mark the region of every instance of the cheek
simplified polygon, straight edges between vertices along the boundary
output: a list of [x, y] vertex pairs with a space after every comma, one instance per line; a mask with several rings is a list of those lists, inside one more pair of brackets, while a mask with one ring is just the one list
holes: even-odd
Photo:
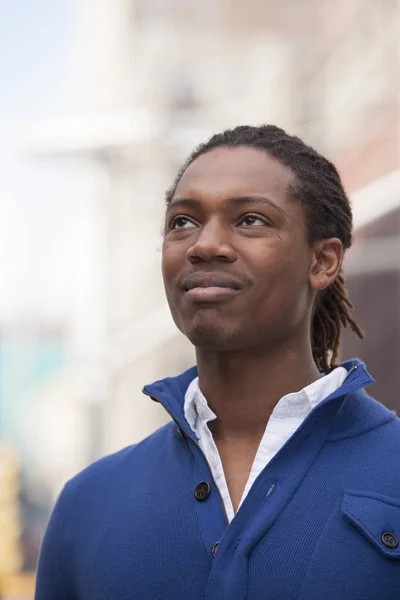
[[258, 285], [260, 301], [286, 304], [298, 300], [307, 294], [307, 288], [309, 265], [309, 259], [307, 251], [302, 244], [290, 243], [286, 244], [282, 243], [265, 253], [263, 260], [258, 261]]
[[173, 282], [181, 270], [186, 260], [186, 249], [176, 244], [172, 245], [164, 241], [162, 249], [162, 256], [161, 265], [164, 282], [166, 287]]

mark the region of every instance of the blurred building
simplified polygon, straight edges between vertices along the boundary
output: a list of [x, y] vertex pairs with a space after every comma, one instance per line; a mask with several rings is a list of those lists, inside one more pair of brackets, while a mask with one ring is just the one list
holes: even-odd
[[[139, 440], [167, 420], [166, 412], [140, 393], [144, 383], [180, 371], [194, 363], [194, 353], [187, 341], [176, 331], [165, 303], [160, 272], [160, 252], [164, 194], [180, 162], [195, 144], [215, 130], [244, 121], [276, 121], [290, 127], [298, 118], [297, 106], [290, 102], [298, 83], [295, 69], [296, 39], [287, 39], [282, 16], [272, 6], [268, 13], [274, 21], [265, 18], [261, 24], [256, 16], [244, 25], [237, 17], [242, 5], [230, 6], [221, 2], [189, 6], [183, 2], [136, 2], [125, 0], [87, 0], [81, 3], [81, 16], [71, 60], [76, 96], [75, 115], [63, 122], [41, 124], [32, 142], [36, 156], [74, 160], [76, 181], [73, 196], [76, 213], [76, 265], [70, 343], [70, 372], [52, 383], [52, 396], [65, 398], [74, 414], [90, 415], [84, 452], [68, 451], [64, 445], [59, 452], [52, 436], [65, 421], [41, 437], [44, 444], [52, 441], [53, 461], [63, 463], [65, 478], [98, 456]], [[64, 386], [72, 378], [80, 383], [66, 394]], [[58, 488], [61, 479], [48, 470], [49, 478]], [[69, 443], [76, 448], [76, 440], [70, 429]]]
[[323, 49], [318, 77], [313, 84], [323, 93], [320, 125], [312, 133], [339, 168], [347, 188], [352, 195], [355, 227], [355, 242], [345, 264], [350, 293], [355, 307], [356, 319], [366, 331], [366, 340], [358, 341], [351, 332], [346, 332], [342, 352], [344, 358], [356, 355], [365, 360], [376, 380], [369, 391], [391, 408], [400, 410], [398, 391], [400, 387], [400, 231], [400, 37], [400, 3], [396, 0], [378, 2], [358, 0], [350, 3], [342, 2], [324, 6], [317, 35]]
[[19, 467], [18, 462], [11, 448], [3, 443], [0, 446], [0, 594], [1, 592], [1, 580], [3, 576], [16, 571], [22, 566], [21, 535], [18, 496], [19, 498]]
[[[75, 263], [74, 301], [71, 313], [68, 366], [40, 391], [38, 415], [49, 426], [40, 430], [41, 446], [53, 449], [43, 474], [54, 494], [67, 477], [98, 456], [136, 442], [167, 420], [165, 412], [140, 392], [145, 383], [182, 370], [194, 363], [193, 349], [175, 329], [165, 303], [160, 272], [160, 253], [164, 190], [169, 186], [177, 168], [191, 148], [214, 131], [241, 123], [272, 122], [300, 135], [334, 160], [341, 170], [346, 186], [355, 199], [357, 231], [355, 253], [348, 260], [349, 285], [357, 305], [357, 316], [370, 335], [361, 345], [346, 337], [344, 352], [365, 356], [373, 373], [377, 374], [382, 398], [390, 403], [399, 382], [399, 210], [392, 198], [399, 197], [399, 0], [335, 2], [320, 1], [210, 0], [192, 4], [181, 0], [82, 0], [78, 27], [71, 54], [71, 74], [76, 102], [69, 118], [59, 123], [40, 123], [30, 142], [33, 154], [44, 159], [72, 160], [75, 184], [72, 196], [76, 213], [73, 254]], [[379, 268], [362, 257], [380, 254]], [[53, 399], [58, 398], [60, 411], [55, 411]]]
[[[51, 481], [57, 480], [50, 468], [51, 446], [42, 444], [48, 436], [48, 431], [56, 429], [60, 413], [58, 408], [57, 420], [47, 424], [40, 416], [44, 386], [61, 372], [66, 363], [65, 338], [63, 328], [51, 327], [44, 323], [21, 322], [17, 323], [3, 323], [0, 329], [0, 597], [4, 590], [17, 589], [25, 585], [25, 579], [14, 579], [15, 573], [21, 569], [33, 571], [48, 515], [48, 508], [53, 500]], [[53, 414], [60, 401], [57, 397], [52, 397]], [[62, 468], [62, 460], [56, 466], [58, 474]]]

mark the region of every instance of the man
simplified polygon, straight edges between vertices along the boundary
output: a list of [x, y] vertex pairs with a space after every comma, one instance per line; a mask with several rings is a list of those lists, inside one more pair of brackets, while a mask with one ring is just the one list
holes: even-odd
[[183, 167], [167, 197], [162, 267], [166, 293], [175, 324], [196, 347], [197, 368], [145, 387], [143, 393], [164, 406], [172, 421], [139, 444], [99, 461], [67, 483], [55, 507], [41, 551], [36, 600], [246, 600], [341, 600], [346, 599], [387, 600], [400, 597], [400, 424], [396, 416], [366, 394], [363, 388], [373, 380], [358, 359], [337, 366], [341, 326], [349, 325], [360, 338], [363, 334], [353, 319], [341, 269], [343, 253], [351, 244], [352, 218], [349, 202], [335, 167], [302, 141], [273, 126], [241, 127], [217, 135], [197, 149]]

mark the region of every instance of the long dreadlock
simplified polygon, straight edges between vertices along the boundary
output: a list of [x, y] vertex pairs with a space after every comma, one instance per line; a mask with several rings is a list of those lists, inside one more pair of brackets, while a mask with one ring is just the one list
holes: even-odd
[[[217, 147], [233, 147], [244, 146], [263, 150], [289, 168], [295, 176], [295, 181], [291, 186], [289, 192], [294, 199], [300, 201], [305, 208], [308, 227], [308, 240], [310, 244], [318, 240], [333, 237], [340, 238], [345, 251], [352, 245], [352, 214], [349, 200], [341, 181], [338, 171], [332, 163], [299, 138], [288, 134], [280, 128], [270, 125], [262, 126], [240, 126], [213, 136], [207, 141], [196, 148], [180, 170], [172, 186], [165, 196], [168, 205], [171, 201], [177, 185], [188, 166], [201, 155]], [[319, 369], [327, 373], [337, 365], [342, 327], [350, 327], [360, 339], [365, 336], [352, 316], [353, 306], [349, 298], [343, 273], [340, 271], [334, 282], [325, 289], [318, 292], [314, 308], [311, 326], [311, 336], [313, 357]]]

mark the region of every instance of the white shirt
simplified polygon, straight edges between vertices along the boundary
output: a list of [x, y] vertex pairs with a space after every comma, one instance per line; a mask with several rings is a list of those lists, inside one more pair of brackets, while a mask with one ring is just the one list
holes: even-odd
[[[299, 391], [288, 394], [281, 399], [275, 407], [270, 417], [252, 466], [251, 471], [240, 502], [242, 504], [257, 477], [270, 461], [296, 431], [313, 409], [317, 405], [342, 385], [348, 374], [344, 367], [338, 367], [331, 372]], [[212, 411], [199, 387], [198, 376], [190, 384], [185, 395], [184, 411], [187, 421], [199, 440], [199, 445], [206, 457], [212, 471], [213, 476], [222, 496], [229, 521], [233, 520], [234, 512], [226, 481], [220, 456], [207, 422], [217, 419], [216, 414]]]

